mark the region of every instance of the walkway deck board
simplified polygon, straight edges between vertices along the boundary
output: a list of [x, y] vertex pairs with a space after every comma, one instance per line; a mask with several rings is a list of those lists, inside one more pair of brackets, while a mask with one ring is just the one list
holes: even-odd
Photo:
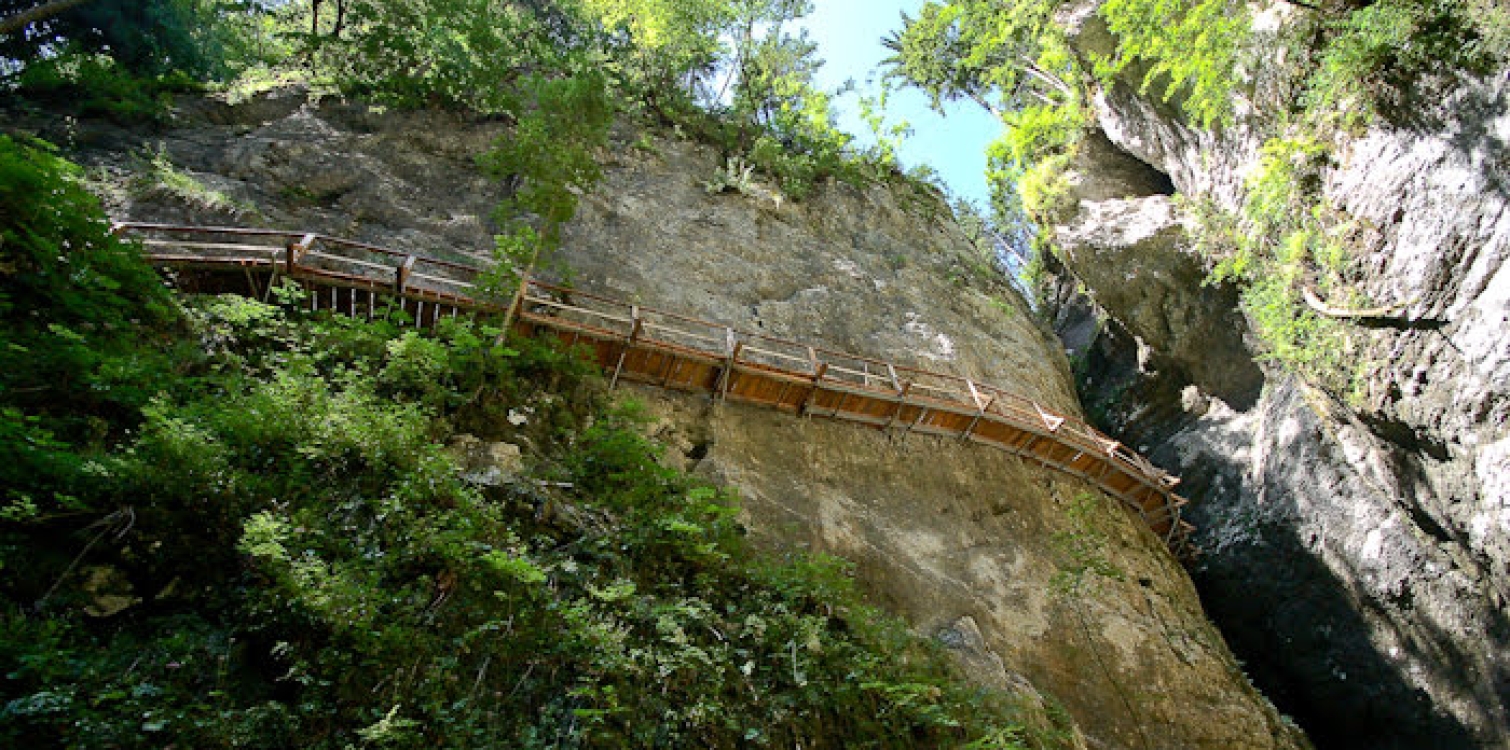
[[1172, 491], [1178, 480], [1078, 419], [1057, 414], [1009, 389], [745, 331], [526, 278], [512, 302], [504, 304], [474, 296], [482, 269], [312, 233], [254, 229], [117, 223], [116, 231], [142, 240], [148, 261], [181, 274], [220, 274], [222, 282], [240, 279], [256, 295], [277, 277], [290, 278], [310, 291], [310, 307], [356, 316], [372, 316], [380, 301], [401, 305], [415, 326], [431, 326], [441, 317], [478, 313], [508, 313], [516, 332], [581, 348], [617, 382], [635, 382], [675, 390], [707, 393], [717, 399], [761, 406], [804, 417], [828, 418], [906, 434], [932, 435], [985, 445], [1093, 483], [1134, 512], [1179, 555], [1187, 554], [1191, 526], [1180, 518], [1185, 500]]

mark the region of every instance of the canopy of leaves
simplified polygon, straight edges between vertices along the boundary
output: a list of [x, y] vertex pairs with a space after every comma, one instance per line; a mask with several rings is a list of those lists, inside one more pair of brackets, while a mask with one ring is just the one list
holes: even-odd
[[[243, 0], [91, 0], [75, 5], [58, 14], [31, 24], [20, 32], [0, 36], [0, 57], [15, 60], [35, 60], [66, 48], [89, 53], [108, 51], [114, 60], [135, 74], [154, 75], [178, 71], [201, 77], [222, 73], [229, 38], [218, 19], [223, 15], [251, 12], [257, 4]], [[0, 17], [7, 17], [42, 4], [36, 0], [0, 0]]]
[[886, 61], [892, 72], [928, 93], [937, 107], [944, 100], [967, 98], [998, 115], [1031, 103], [1043, 104], [1058, 101], [1073, 93], [1077, 74], [1052, 16], [1063, 0], [1031, 0], [1006, 6], [985, 0], [949, 0], [945, 2], [930, 1], [923, 6], [916, 17], [902, 15], [903, 28], [883, 42], [894, 54]]

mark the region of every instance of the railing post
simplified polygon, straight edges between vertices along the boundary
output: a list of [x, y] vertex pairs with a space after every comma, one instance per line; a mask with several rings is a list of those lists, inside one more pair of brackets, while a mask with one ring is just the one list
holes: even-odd
[[416, 257], [412, 255], [408, 255], [395, 269], [395, 279], [394, 290], [397, 295], [402, 296], [406, 291], [411, 274], [416, 261]]
[[818, 362], [814, 348], [809, 347], [810, 356], [814, 364], [811, 389], [798, 411], [799, 416], [808, 416], [810, 408], [820, 388], [820, 384], [824, 377], [829, 366], [828, 362]]
[[982, 404], [979, 400], [979, 396], [972, 383], [971, 389], [972, 395], [976, 396], [978, 411], [961, 436], [962, 441], [968, 440], [980, 421], [988, 412], [995, 400], [995, 393]]
[[[906, 381], [898, 390], [898, 401], [896, 406], [883, 429], [889, 430], [893, 426], [903, 410], [906, 406], [906, 399], [909, 392], [913, 385], [913, 381]], [[896, 375], [893, 370], [893, 377]]]
[[1032, 403], [1040, 418], [1044, 423], [1048, 431], [1052, 433], [1058, 431], [1065, 421], [1065, 417], [1054, 415], [1046, 411], [1035, 402]]
[[637, 340], [643, 328], [643, 323], [638, 305], [631, 305], [631, 330], [621, 348], [610, 383], [610, 390], [615, 389], [620, 376], [629, 351]]
[[739, 342], [732, 328], [726, 327], [726, 356], [723, 370], [717, 385], [717, 395], [720, 401], [726, 400], [728, 392], [731, 387], [734, 374], [733, 370], [743, 346], [743, 342]]
[[291, 241], [286, 244], [285, 263], [285, 274], [292, 277], [296, 268], [306, 248], [298, 241]]
[[317, 236], [311, 233], [306, 233], [301, 239], [291, 242], [287, 246], [286, 265], [287, 271], [291, 276], [293, 270], [299, 263], [305, 253], [309, 251], [317, 239]]

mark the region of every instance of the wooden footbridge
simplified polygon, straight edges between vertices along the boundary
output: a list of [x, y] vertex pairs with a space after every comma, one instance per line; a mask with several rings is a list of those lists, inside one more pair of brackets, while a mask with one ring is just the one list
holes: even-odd
[[510, 301], [489, 298], [479, 286], [481, 268], [313, 233], [118, 222], [116, 233], [140, 240], [149, 262], [176, 276], [180, 287], [189, 291], [236, 291], [266, 298], [280, 278], [304, 287], [310, 308], [369, 318], [396, 304], [416, 326], [433, 326], [440, 317], [501, 312], [515, 332], [585, 348], [609, 374], [611, 387], [628, 380], [669, 389], [710, 393], [714, 399], [751, 403], [805, 417], [824, 417], [904, 433], [934, 435], [982, 444], [1086, 480], [1122, 501], [1179, 555], [1187, 555], [1190, 526], [1179, 517], [1185, 500], [1172, 492], [1179, 480], [1078, 419], [1056, 414], [1024, 396], [993, 385], [763, 335], [560, 286], [525, 276]]

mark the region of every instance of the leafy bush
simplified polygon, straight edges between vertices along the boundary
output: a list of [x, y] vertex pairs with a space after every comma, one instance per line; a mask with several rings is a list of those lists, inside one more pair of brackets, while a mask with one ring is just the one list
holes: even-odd
[[67, 449], [71, 443], [106, 437], [153, 396], [162, 372], [172, 370], [175, 351], [166, 337], [177, 321], [176, 305], [154, 273], [142, 264], [134, 248], [113, 238], [97, 201], [80, 186], [80, 170], [39, 141], [17, 141], [0, 134], [0, 320], [0, 351], [5, 352], [6, 364], [0, 371], [0, 464], [4, 503], [28, 505], [48, 514], [75, 503], [72, 496], [84, 480], [85, 460]]
[[704, 184], [705, 193], [718, 194], [730, 190], [743, 194], [747, 194], [751, 191], [753, 184], [752, 172], [754, 167], [739, 157], [729, 157], [726, 161], [725, 166], [715, 171], [711, 179]]
[[58, 55], [27, 64], [14, 79], [15, 89], [25, 101], [48, 104], [82, 116], [104, 116], [123, 123], [157, 122], [166, 116], [172, 93], [196, 90], [200, 87], [191, 78], [179, 73], [169, 73], [156, 76], [142, 76], [130, 71], [107, 54], [85, 52], [71, 48]]
[[[246, 30], [238, 20], [248, 15], [246, 4], [235, 0], [137, 0], [130, 2], [86, 2], [30, 24], [24, 33], [12, 33], [0, 38], [0, 56], [9, 60], [30, 61], [55, 59], [59, 52], [86, 57], [102, 53], [132, 75], [148, 78], [174, 74], [200, 81], [224, 73], [243, 44], [241, 36]], [[30, 0], [0, 0], [0, 17], [40, 5]]]
[[1242, 304], [1265, 346], [1264, 356], [1340, 395], [1349, 396], [1355, 391], [1359, 367], [1354, 333], [1341, 321], [1321, 316], [1304, 303], [1305, 290], [1321, 297], [1341, 298], [1345, 307], [1367, 303], [1355, 289], [1354, 248], [1363, 227], [1327, 205], [1321, 194], [1321, 176], [1330, 159], [1327, 145], [1313, 137], [1273, 138], [1263, 148], [1259, 169], [1249, 177], [1241, 216], [1229, 217], [1207, 204], [1194, 204], [1199, 248], [1216, 263], [1210, 279], [1215, 283], [1234, 281], [1242, 290]]
[[1117, 37], [1117, 47], [1112, 59], [1100, 62], [1098, 73], [1104, 76], [1129, 69], [1134, 62], [1142, 64], [1143, 92], [1158, 84], [1162, 89], [1164, 101], [1178, 98], [1183, 109], [1204, 127], [1231, 123], [1239, 88], [1239, 64], [1250, 36], [1247, 3], [1231, 0], [1109, 0], [1097, 10]]
[[1510, 22], [1510, 11], [1487, 4], [1469, 4], [1439, 0], [1380, 0], [1328, 21], [1323, 27], [1328, 40], [1309, 79], [1305, 105], [1314, 116], [1355, 128], [1382, 114], [1390, 119], [1409, 118], [1431, 92], [1439, 93], [1464, 73], [1483, 73], [1510, 57], [1510, 44], [1505, 29]]

